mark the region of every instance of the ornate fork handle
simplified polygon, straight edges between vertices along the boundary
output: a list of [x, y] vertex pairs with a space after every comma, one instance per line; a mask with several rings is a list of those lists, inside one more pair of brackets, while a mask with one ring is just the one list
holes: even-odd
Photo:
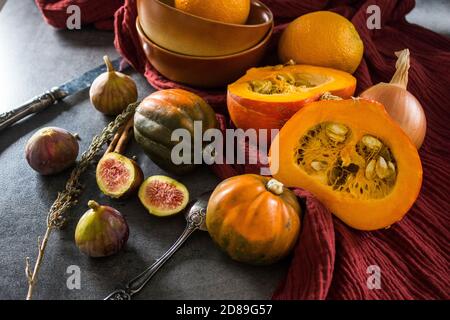
[[31, 114], [36, 113], [52, 105], [56, 102], [66, 97], [67, 93], [60, 89], [56, 87], [34, 98], [30, 101], [19, 107], [11, 111], [6, 112], [0, 115], [0, 131], [8, 127], [18, 121]]
[[156, 262], [128, 283], [123, 289], [119, 289], [113, 292], [103, 300], [130, 300], [133, 295], [141, 291], [158, 270], [164, 265], [189, 237], [192, 233], [200, 227], [203, 222], [206, 213], [204, 209], [200, 209], [188, 217], [186, 228], [177, 240]]

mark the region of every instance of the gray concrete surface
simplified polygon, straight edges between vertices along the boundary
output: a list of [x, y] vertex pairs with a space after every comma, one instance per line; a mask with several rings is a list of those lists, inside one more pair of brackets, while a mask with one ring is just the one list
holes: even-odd
[[450, 0], [416, 0], [416, 6], [407, 16], [407, 21], [423, 26], [427, 28], [435, 31], [442, 34], [450, 35]]
[[[185, 226], [183, 216], [161, 219], [150, 216], [135, 198], [125, 202], [111, 201], [100, 194], [95, 183], [94, 168], [85, 175], [84, 181], [87, 187], [77, 207], [72, 210], [67, 228], [52, 235], [41, 271], [35, 297], [39, 299], [99, 299], [155, 261], [176, 239]], [[45, 215], [58, 190], [62, 189], [70, 171], [52, 177], [41, 177], [29, 168], [24, 158], [24, 145], [36, 129], [45, 126], [60, 126], [81, 135], [80, 149], [85, 150], [93, 137], [111, 120], [94, 111], [88, 100], [88, 92], [84, 91], [45, 111], [16, 125], [0, 135], [0, 299], [23, 299], [26, 294], [27, 285], [24, 273], [25, 256], [30, 256], [33, 262], [36, 255], [37, 238], [45, 231]], [[118, 56], [112, 44], [114, 34], [85, 28], [80, 32], [74, 32], [55, 30], [44, 23], [32, 0], [0, 0], [0, 113], [57, 84], [61, 83], [101, 63], [103, 55]], [[190, 239], [161, 270], [137, 299], [268, 299], [286, 271], [287, 261], [268, 267], [252, 267], [233, 262], [215, 247], [206, 233], [199, 232]], [[90, 259], [81, 254], [74, 245], [73, 236], [77, 220], [84, 212], [89, 199], [114, 206], [126, 216], [130, 226], [130, 238], [125, 250], [113, 257], [102, 259]], [[181, 179], [189, 188], [193, 197], [213, 187], [218, 181], [207, 168], [200, 168], [195, 173]], [[165, 173], [145, 157], [136, 145], [132, 144], [128, 151], [128, 155], [136, 155], [146, 176]], [[449, 33], [448, 19], [432, 19], [433, 13], [417, 14], [413, 12], [408, 20], [420, 23], [421, 19], [433, 20], [431, 26], [444, 33]], [[81, 290], [70, 290], [66, 288], [67, 268], [71, 265], [78, 265], [81, 269]], [[138, 83], [141, 98], [147, 95], [153, 90], [139, 74], [131, 74]], [[438, 11], [448, 10], [448, 1], [427, 1], [431, 4], [438, 3], [442, 6]], [[420, 7], [426, 1], [420, 1]]]

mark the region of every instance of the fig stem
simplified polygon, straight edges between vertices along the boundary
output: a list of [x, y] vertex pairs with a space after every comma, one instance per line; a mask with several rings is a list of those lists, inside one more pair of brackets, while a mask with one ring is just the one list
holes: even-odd
[[99, 210], [100, 206], [97, 202], [93, 200], [89, 200], [88, 205], [92, 210], [97, 211]]
[[103, 58], [104, 61], [107, 67], [107, 71], [110, 72], [114, 72], [115, 70], [108, 56], [106, 54]]

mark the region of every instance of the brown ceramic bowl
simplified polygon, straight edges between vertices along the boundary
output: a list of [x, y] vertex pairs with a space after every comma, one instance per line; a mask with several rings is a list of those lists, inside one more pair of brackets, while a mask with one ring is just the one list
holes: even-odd
[[137, 6], [142, 28], [147, 36], [159, 46], [168, 50], [182, 54], [197, 56], [220, 56], [232, 54], [246, 50], [255, 46], [266, 36], [273, 23], [273, 15], [269, 8], [257, 0], [252, 0], [250, 14], [246, 25], [224, 23], [203, 18], [176, 9], [173, 5], [174, 0], [137, 0]]
[[242, 76], [249, 68], [257, 66], [263, 56], [273, 31], [273, 25], [262, 41], [254, 47], [239, 53], [218, 57], [203, 57], [183, 55], [167, 50], [157, 45], [146, 36], [141, 27], [138, 18], [136, 22], [136, 26], [142, 46], [149, 62], [164, 76], [173, 81], [193, 86], [209, 88], [226, 86]]

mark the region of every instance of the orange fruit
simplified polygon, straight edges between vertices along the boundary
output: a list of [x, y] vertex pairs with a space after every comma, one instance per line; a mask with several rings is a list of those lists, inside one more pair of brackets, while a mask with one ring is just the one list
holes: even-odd
[[299, 64], [306, 64], [339, 69], [351, 73], [355, 71], [359, 65], [362, 58], [364, 47], [357, 31], [352, 23], [344, 17], [338, 14], [328, 11], [318, 11], [301, 16], [290, 23], [281, 36], [278, 49], [278, 54], [281, 61], [286, 62], [292, 59]]
[[250, 0], [179, 0], [175, 0], [175, 7], [188, 13], [209, 19], [222, 22], [236, 24], [245, 24], [250, 11]]

